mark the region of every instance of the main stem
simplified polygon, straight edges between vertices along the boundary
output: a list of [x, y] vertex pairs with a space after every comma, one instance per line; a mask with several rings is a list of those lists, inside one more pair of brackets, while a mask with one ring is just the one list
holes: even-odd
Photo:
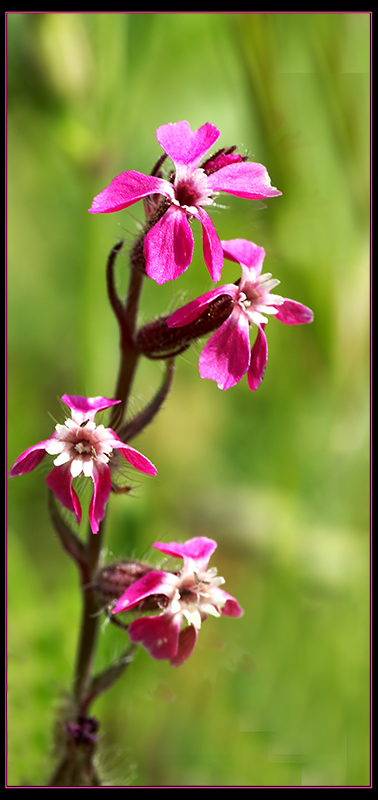
[[110, 427], [117, 428], [124, 418], [130, 394], [132, 384], [140, 352], [135, 348], [134, 339], [137, 316], [142, 288], [144, 275], [138, 269], [131, 267], [131, 273], [125, 309], [123, 324], [121, 328], [121, 359], [117, 383], [114, 397], [121, 401], [118, 405], [113, 407], [110, 422]]
[[[87, 568], [83, 576], [83, 606], [81, 626], [74, 682], [74, 697], [77, 713], [82, 714], [87, 712], [86, 694], [90, 678], [100, 621], [97, 599], [93, 587], [93, 580], [100, 567], [100, 559], [104, 535], [104, 531], [106, 518], [104, 518], [95, 536], [89, 528], [86, 549], [86, 564]], [[121, 360], [115, 393], [114, 397], [122, 402], [113, 407], [110, 423], [110, 427], [115, 428], [120, 426], [126, 412], [132, 384], [138, 360], [139, 354], [134, 345], [134, 337], [138, 310], [144, 275], [140, 270], [131, 265], [131, 271], [130, 280], [121, 329], [121, 340], [120, 344]]]

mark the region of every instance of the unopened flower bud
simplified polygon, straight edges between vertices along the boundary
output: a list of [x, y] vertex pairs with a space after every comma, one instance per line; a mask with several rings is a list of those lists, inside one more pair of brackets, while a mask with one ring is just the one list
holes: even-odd
[[161, 317], [147, 324], [140, 329], [136, 337], [136, 346], [143, 355], [151, 359], [162, 359], [171, 358], [185, 351], [192, 342], [219, 328], [232, 312], [233, 306], [231, 298], [227, 295], [221, 295], [214, 300], [199, 317], [187, 325], [177, 328], [168, 327], [167, 322], [168, 317]]
[[236, 150], [236, 146], [228, 148], [222, 148], [200, 165], [206, 174], [209, 175], [230, 164], [248, 160], [247, 157], [243, 156], [234, 152]]

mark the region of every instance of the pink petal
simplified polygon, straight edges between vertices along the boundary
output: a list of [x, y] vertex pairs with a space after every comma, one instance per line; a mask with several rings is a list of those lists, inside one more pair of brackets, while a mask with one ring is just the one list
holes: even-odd
[[117, 613], [132, 609], [137, 606], [146, 598], [154, 594], [164, 594], [171, 593], [173, 584], [171, 575], [162, 571], [155, 571], [151, 571], [131, 585], [127, 589], [124, 593], [118, 600], [114, 608], [112, 613]]
[[265, 326], [259, 326], [256, 339], [251, 351], [251, 358], [247, 376], [249, 388], [253, 391], [255, 391], [261, 383], [263, 379], [268, 357], [268, 353], [267, 340], [263, 329]]
[[256, 245], [252, 242], [244, 239], [232, 239], [234, 240], [222, 241], [221, 244], [224, 255], [228, 260], [237, 262], [243, 266], [254, 269], [256, 275], [260, 275], [262, 268], [264, 259], [266, 254], [264, 248]]
[[79, 524], [81, 520], [81, 506], [78, 498], [72, 486], [72, 477], [70, 469], [70, 462], [63, 465], [55, 467], [52, 471], [46, 478], [46, 482], [49, 487], [54, 493], [59, 501], [66, 508], [75, 515]]
[[148, 458], [143, 455], [137, 450], [121, 441], [111, 429], [106, 429], [113, 434], [113, 440], [109, 440], [110, 445], [119, 449], [122, 456], [135, 468], [143, 473], [155, 476], [157, 473], [157, 469]]
[[173, 199], [174, 195], [173, 187], [166, 180], [151, 176], [147, 176], [142, 173], [135, 171], [130, 171], [122, 173], [114, 178], [110, 185], [95, 197], [89, 210], [90, 213], [108, 213], [118, 211], [131, 205], [143, 198], [152, 194], [161, 194]]
[[203, 157], [216, 141], [219, 137], [220, 133], [215, 126], [209, 123], [205, 123], [202, 127], [195, 131], [191, 131], [190, 124], [186, 121], [182, 121], [177, 123], [170, 123], [161, 126], [157, 129], [156, 136], [157, 140], [163, 149], [175, 164], [184, 164], [195, 169]]
[[193, 625], [189, 625], [180, 632], [178, 643], [177, 655], [170, 659], [171, 666], [179, 666], [191, 656], [197, 641], [198, 635], [198, 631]]
[[313, 322], [313, 313], [310, 309], [296, 301], [284, 299], [284, 303], [278, 307], [278, 312], [275, 316], [275, 318], [284, 323], [290, 325], [303, 324]]
[[13, 477], [25, 474], [31, 471], [38, 466], [38, 464], [42, 461], [46, 454], [46, 448], [48, 445], [55, 437], [53, 436], [46, 440], [42, 441], [23, 452], [16, 460], [10, 469], [9, 476]]
[[211, 337], [202, 351], [199, 362], [199, 369], [201, 377], [216, 381], [219, 389], [226, 390], [239, 382], [247, 370], [250, 360], [249, 325], [248, 318], [236, 307], [231, 315]]
[[226, 599], [225, 604], [221, 610], [222, 615], [234, 617], [239, 617], [243, 615], [243, 610], [234, 597], [223, 590], [220, 590], [222, 593], [224, 599]]
[[101, 396], [86, 398], [87, 397], [64, 395], [61, 398], [64, 403], [70, 407], [73, 413], [72, 418], [79, 424], [89, 420], [93, 421], [95, 415], [98, 411], [106, 409], [121, 402], [120, 400], [109, 399]]
[[99, 529], [99, 524], [105, 516], [106, 505], [111, 491], [111, 476], [109, 467], [105, 464], [102, 464], [100, 468], [94, 464], [92, 478], [93, 476], [94, 490], [89, 509], [89, 519], [91, 528], [93, 533], [97, 533]]
[[145, 238], [144, 247], [144, 255], [146, 259], [146, 274], [160, 285], [177, 278], [187, 269], [191, 262], [193, 251], [193, 235], [184, 210], [176, 206], [171, 206], [163, 216], [152, 228]]
[[221, 295], [228, 294], [232, 297], [237, 295], [238, 291], [237, 287], [232, 284], [228, 284], [211, 291], [192, 301], [188, 304], [176, 310], [167, 320], [168, 327], [180, 327], [188, 324], [197, 319], [203, 312], [208, 305], [216, 298]]
[[198, 217], [202, 225], [203, 252], [205, 262], [211, 277], [214, 282], [220, 281], [223, 265], [223, 250], [218, 235], [212, 222], [209, 216], [202, 208], [198, 207], [196, 217]]
[[202, 571], [206, 570], [209, 559], [217, 547], [217, 542], [206, 537], [195, 537], [183, 543], [172, 542], [168, 543], [155, 542], [153, 546], [162, 552], [170, 556], [184, 558], [184, 570]]
[[263, 199], [283, 194], [278, 190], [271, 186], [270, 178], [266, 169], [263, 165], [255, 162], [240, 162], [238, 163], [230, 164], [211, 174], [208, 178], [208, 185], [211, 191], [218, 191], [230, 193], [240, 197], [252, 199]]
[[181, 625], [181, 614], [179, 613], [174, 615], [167, 613], [158, 616], [141, 618], [135, 620], [128, 626], [128, 634], [131, 641], [135, 643], [141, 643], [153, 658], [158, 659], [174, 659], [178, 650], [178, 645], [179, 633]]

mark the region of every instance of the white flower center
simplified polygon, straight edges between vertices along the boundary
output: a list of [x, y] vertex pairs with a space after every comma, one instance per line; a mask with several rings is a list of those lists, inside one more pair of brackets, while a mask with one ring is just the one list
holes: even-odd
[[81, 425], [71, 419], [67, 419], [64, 425], [56, 425], [57, 438], [51, 441], [46, 449], [49, 454], [58, 456], [54, 461], [55, 467], [71, 461], [71, 473], [74, 478], [82, 473], [88, 477], [92, 476], [94, 462], [107, 463], [112, 454], [112, 449], [109, 443], [107, 432], [103, 425], [96, 426], [94, 422], [89, 420]]
[[203, 169], [199, 168], [193, 171], [183, 165], [178, 165], [175, 180], [175, 204], [181, 206], [189, 213], [194, 213], [197, 207], [212, 204], [213, 200], [208, 188], [207, 177]]
[[278, 280], [272, 279], [272, 275], [268, 273], [258, 276], [254, 276], [254, 270], [250, 269], [250, 277], [242, 282], [242, 287], [237, 297], [237, 302], [247, 316], [250, 322], [257, 324], [267, 323], [268, 321], [264, 314], [278, 314], [278, 307], [285, 301], [280, 295], [271, 294], [271, 290], [279, 284]]
[[193, 624], [198, 630], [201, 626], [202, 619], [209, 614], [216, 616], [221, 616], [221, 610], [225, 603], [223, 596], [218, 587], [225, 582], [222, 577], [217, 577], [217, 570], [213, 568], [201, 574], [193, 572], [181, 572], [177, 579], [176, 588], [170, 604], [172, 614], [179, 612], [183, 614], [189, 624]]

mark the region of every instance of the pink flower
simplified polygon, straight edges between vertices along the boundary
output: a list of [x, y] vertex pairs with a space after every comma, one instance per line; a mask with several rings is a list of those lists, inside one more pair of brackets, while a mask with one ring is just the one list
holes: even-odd
[[[236, 239], [222, 242], [223, 251], [226, 258], [239, 263], [242, 269], [242, 278], [235, 284], [227, 284], [209, 292], [176, 311], [167, 321], [168, 327], [180, 327], [188, 324], [197, 318], [216, 297], [228, 294], [233, 300], [233, 309], [230, 315], [210, 338], [202, 351], [199, 362], [200, 377], [214, 380], [220, 389], [225, 390], [235, 385], [246, 373], [250, 390], [256, 390], [263, 378], [268, 356], [267, 340], [264, 331], [268, 318], [264, 315], [274, 315], [280, 322], [290, 325], [309, 323], [313, 320], [313, 313], [308, 307], [270, 292], [280, 283], [268, 273], [261, 274], [265, 253], [263, 248], [243, 239]], [[251, 350], [249, 336], [249, 329], [251, 325], [257, 326], [257, 336]]]
[[223, 262], [222, 248], [214, 226], [204, 207], [214, 204], [214, 196], [219, 192], [224, 192], [244, 198], [257, 199], [273, 197], [282, 194], [271, 183], [266, 169], [259, 163], [245, 162], [243, 158], [233, 153], [234, 148], [224, 149], [200, 166], [201, 159], [217, 140], [221, 134], [213, 124], [206, 123], [196, 131], [192, 131], [188, 122], [182, 121], [178, 123], [163, 125], [157, 129], [157, 140], [174, 164], [175, 172], [172, 181], [134, 171], [124, 172], [115, 178], [110, 185], [94, 198], [89, 213], [107, 213], [121, 210], [148, 196], [163, 195], [167, 200], [167, 209], [147, 234], [144, 241], [144, 253], [147, 275], [160, 284], [176, 278], [186, 270], [191, 262], [193, 250], [193, 236], [189, 222], [194, 216], [202, 225], [204, 258], [212, 279], [216, 282], [220, 279]]
[[[224, 579], [218, 576], [215, 568], [207, 569], [208, 562], [217, 545], [216, 541], [203, 537], [195, 537], [182, 544], [174, 542], [166, 544], [155, 542], [153, 546], [167, 555], [184, 559], [183, 568], [178, 572], [152, 571], [131, 585], [117, 602], [112, 613], [118, 613], [134, 609], [147, 598], [153, 596], [163, 596], [163, 612], [158, 615], [134, 619], [127, 628], [131, 641], [141, 643], [154, 659], [168, 659], [173, 666], [180, 666], [191, 654], [195, 646], [201, 624], [209, 614], [218, 617], [224, 615], [239, 617], [243, 612], [237, 601], [219, 586], [224, 583]], [[183, 629], [184, 620], [188, 623]]]
[[108, 464], [114, 448], [118, 448], [125, 459], [138, 470], [151, 475], [156, 475], [156, 469], [150, 461], [138, 451], [121, 441], [112, 429], [94, 423], [94, 417], [97, 412], [110, 407], [120, 402], [102, 397], [83, 398], [85, 397], [64, 395], [61, 400], [72, 409], [72, 418], [66, 419], [64, 424], [57, 424], [51, 437], [29, 448], [18, 457], [10, 471], [10, 477], [26, 474], [35, 468], [47, 454], [56, 456], [53, 469], [46, 479], [46, 483], [55, 494], [59, 501], [76, 516], [79, 524], [81, 520], [81, 505], [72, 485], [72, 480], [80, 475], [93, 479], [94, 489], [89, 510], [89, 520], [93, 534], [99, 531], [99, 523], [104, 517], [106, 504], [111, 490], [111, 476]]

